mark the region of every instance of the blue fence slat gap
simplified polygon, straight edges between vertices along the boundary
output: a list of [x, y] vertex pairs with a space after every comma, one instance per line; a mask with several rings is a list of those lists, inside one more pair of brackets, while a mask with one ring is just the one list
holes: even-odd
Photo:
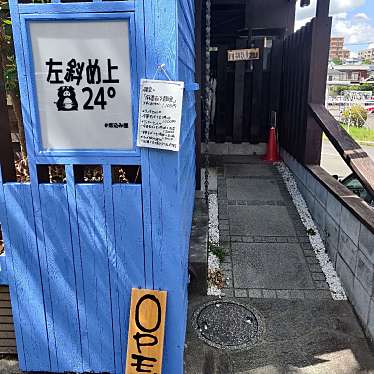
[[[30, 184], [0, 184], [0, 216], [6, 247], [6, 266], [11, 295], [20, 364], [21, 369], [31, 371], [62, 371], [124, 373], [125, 367], [128, 323], [131, 287], [160, 289], [168, 291], [168, 296], [163, 373], [183, 374], [183, 353], [187, 317], [188, 247], [192, 216], [195, 182], [195, 100], [194, 5], [192, 0], [118, 1], [84, 3], [18, 4], [16, 0], [10, 0], [16, 52], [31, 178]], [[39, 126], [31, 60], [31, 47], [28, 35], [27, 21], [73, 19], [79, 21], [128, 18], [130, 23], [132, 87], [134, 122], [134, 133], [136, 129], [140, 78], [153, 78], [157, 65], [164, 64], [172, 79], [185, 81], [180, 146], [180, 153], [136, 148], [127, 152], [98, 151], [88, 152], [40, 151]], [[140, 165], [142, 170], [142, 185], [112, 184], [111, 165]], [[39, 164], [64, 164], [66, 173], [66, 184], [39, 184], [36, 171]], [[97, 184], [76, 184], [73, 167], [86, 164], [100, 164], [104, 171], [104, 182]], [[160, 73], [156, 78], [165, 79]]]

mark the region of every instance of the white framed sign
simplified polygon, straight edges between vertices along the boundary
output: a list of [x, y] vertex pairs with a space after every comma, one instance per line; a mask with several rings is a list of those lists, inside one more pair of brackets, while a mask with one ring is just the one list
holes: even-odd
[[133, 149], [133, 132], [129, 29], [129, 20], [107, 20], [36, 21], [30, 22], [30, 35], [35, 76], [37, 104], [40, 125], [41, 147], [45, 150], [128, 150]]
[[179, 151], [179, 144], [182, 110], [184, 82], [153, 80], [141, 79], [141, 90], [139, 108], [138, 130], [137, 145], [140, 147], [144, 147], [175, 151]]
[[260, 58], [259, 53], [259, 48], [254, 48], [250, 49], [244, 49], [232, 50], [228, 50], [228, 61], [232, 62], [237, 61], [243, 61], [256, 60]]

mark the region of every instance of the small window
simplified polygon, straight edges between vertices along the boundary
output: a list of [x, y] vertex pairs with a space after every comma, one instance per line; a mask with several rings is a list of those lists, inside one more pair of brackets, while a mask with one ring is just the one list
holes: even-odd
[[66, 179], [65, 166], [63, 165], [37, 165], [38, 181], [40, 183], [52, 183], [50, 184], [59, 183], [66, 183]]
[[128, 184], [141, 184], [141, 167], [138, 165], [119, 165], [117, 166], [112, 166], [112, 183], [115, 184], [121, 183]]
[[74, 174], [75, 182], [78, 183], [103, 183], [103, 169], [101, 165], [75, 165], [74, 168]]
[[29, 170], [27, 160], [20, 158], [19, 159], [15, 161], [16, 177], [17, 182], [20, 183], [26, 183], [30, 182]]

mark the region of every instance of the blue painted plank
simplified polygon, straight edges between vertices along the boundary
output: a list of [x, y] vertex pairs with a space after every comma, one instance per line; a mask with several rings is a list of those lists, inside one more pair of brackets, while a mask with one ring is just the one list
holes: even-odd
[[104, 157], [103, 155], [100, 157], [87, 156], [81, 157], [77, 156], [69, 157], [61, 155], [62, 156], [36, 156], [35, 159], [36, 164], [71, 164], [80, 165], [78, 164], [88, 165], [92, 164], [93, 165], [139, 165], [141, 160], [139, 156], [129, 157], [131, 156], [126, 156], [116, 157], [112, 155], [111, 157]]
[[107, 2], [81, 3], [60, 3], [30, 4], [19, 4], [19, 14], [50, 14], [54, 13], [58, 14], [69, 13], [82, 13], [105, 12], [129, 12], [134, 11], [135, 7], [135, 1], [105, 1]]
[[[7, 220], [9, 240], [7, 244], [13, 275], [11, 283], [11, 296], [16, 296], [18, 312], [13, 316], [16, 330], [21, 330], [22, 340], [23, 346], [17, 340], [17, 347], [21, 348], [22, 354], [20, 362], [20, 369], [28, 371], [50, 370], [50, 365], [48, 343], [48, 337], [46, 326], [40, 269], [35, 232], [35, 224], [30, 184], [4, 184], [4, 191], [7, 213]], [[16, 295], [12, 291], [16, 289]]]
[[[145, 287], [152, 290], [154, 283], [153, 279], [152, 236], [152, 227], [150, 181], [150, 169], [149, 148], [141, 148], [142, 189], [143, 211], [144, 254], [145, 256], [144, 264], [145, 274]], [[150, 72], [146, 64], [145, 19], [144, 1], [137, 1], [136, 4], [136, 13], [135, 11], [136, 23], [137, 49], [138, 53], [137, 57], [138, 61], [137, 67], [139, 76], [144, 77], [153, 78], [154, 72]]]
[[180, 24], [182, 21], [187, 28], [190, 35], [194, 35], [194, 26], [193, 19], [192, 15], [188, 6], [185, 2], [179, 0], [178, 5], [178, 20]]
[[52, 184], [41, 184], [39, 187], [44, 233], [45, 251], [47, 263], [47, 269], [43, 269], [47, 276], [50, 295], [51, 295], [51, 311], [47, 310], [53, 317], [53, 324], [48, 334], [54, 336], [56, 347], [57, 366], [56, 371], [82, 371], [82, 360], [80, 336], [78, 309], [77, 303], [75, 271], [70, 228], [70, 223], [67, 190], [66, 185]]
[[[168, 291], [167, 317], [163, 371], [166, 373], [183, 374], [183, 357], [186, 320], [186, 296], [187, 291], [186, 276], [187, 267], [184, 261], [188, 239], [181, 236], [182, 230], [180, 226], [182, 213], [188, 215], [190, 211], [182, 212], [179, 191], [180, 160], [178, 153], [150, 150], [148, 154], [149, 160], [149, 177], [151, 194], [150, 201], [151, 210], [154, 287], [163, 289]], [[179, 65], [181, 61], [178, 57], [177, 15], [176, 3], [165, 0], [159, 0], [145, 3], [145, 17], [147, 21], [145, 29], [147, 54], [147, 76], [153, 74], [158, 63], [165, 63], [169, 73], [173, 79], [185, 79], [179, 75]], [[191, 62], [187, 60], [186, 64], [193, 70]], [[188, 180], [183, 183], [193, 183]], [[180, 301], [183, 294], [183, 302]]]
[[104, 165], [103, 169], [104, 177], [104, 187], [105, 209], [105, 216], [107, 232], [107, 248], [109, 263], [109, 268], [110, 286], [112, 315], [114, 356], [115, 373], [124, 373], [124, 368], [122, 360], [122, 349], [120, 328], [121, 324], [119, 306], [119, 300], [117, 282], [118, 284], [117, 261], [118, 263], [116, 249], [115, 223], [113, 208], [112, 174], [110, 165]]
[[6, 258], [5, 253], [1, 255], [0, 256], [0, 285], [9, 285], [8, 275], [6, 265]]
[[89, 371], [100, 372], [114, 372], [114, 356], [111, 303], [109, 269], [107, 247], [107, 240], [104, 197], [104, 189], [102, 184], [78, 184], [76, 187], [76, 198], [80, 248], [81, 254], [84, 291], [85, 316], [86, 320], [81, 329], [86, 328], [89, 349], [88, 357], [82, 357], [89, 365]]
[[120, 324], [117, 332], [115, 328], [115, 334], [119, 334], [121, 343], [121, 356], [123, 368], [125, 364], [127, 348], [127, 339], [128, 323], [131, 295], [131, 288], [145, 288], [144, 259], [144, 249], [142, 219], [142, 202], [141, 185], [135, 185], [117, 184], [113, 186], [113, 199], [115, 226], [116, 246], [117, 263], [116, 264], [117, 282], [116, 286], [118, 291], [120, 318]]

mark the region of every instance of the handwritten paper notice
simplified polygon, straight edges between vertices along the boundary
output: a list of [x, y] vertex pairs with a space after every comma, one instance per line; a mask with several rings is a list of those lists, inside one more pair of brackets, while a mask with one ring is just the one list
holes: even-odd
[[143, 79], [141, 82], [141, 91], [139, 109], [138, 131], [137, 144], [140, 147], [145, 147], [175, 151], [179, 151], [179, 143], [182, 109], [184, 82], [153, 80], [147, 80]]
[[147, 373], [158, 374], [162, 374], [162, 364], [164, 339], [167, 291], [161, 291], [132, 289], [130, 313], [128, 336], [128, 342], [126, 368], [126, 374]]

